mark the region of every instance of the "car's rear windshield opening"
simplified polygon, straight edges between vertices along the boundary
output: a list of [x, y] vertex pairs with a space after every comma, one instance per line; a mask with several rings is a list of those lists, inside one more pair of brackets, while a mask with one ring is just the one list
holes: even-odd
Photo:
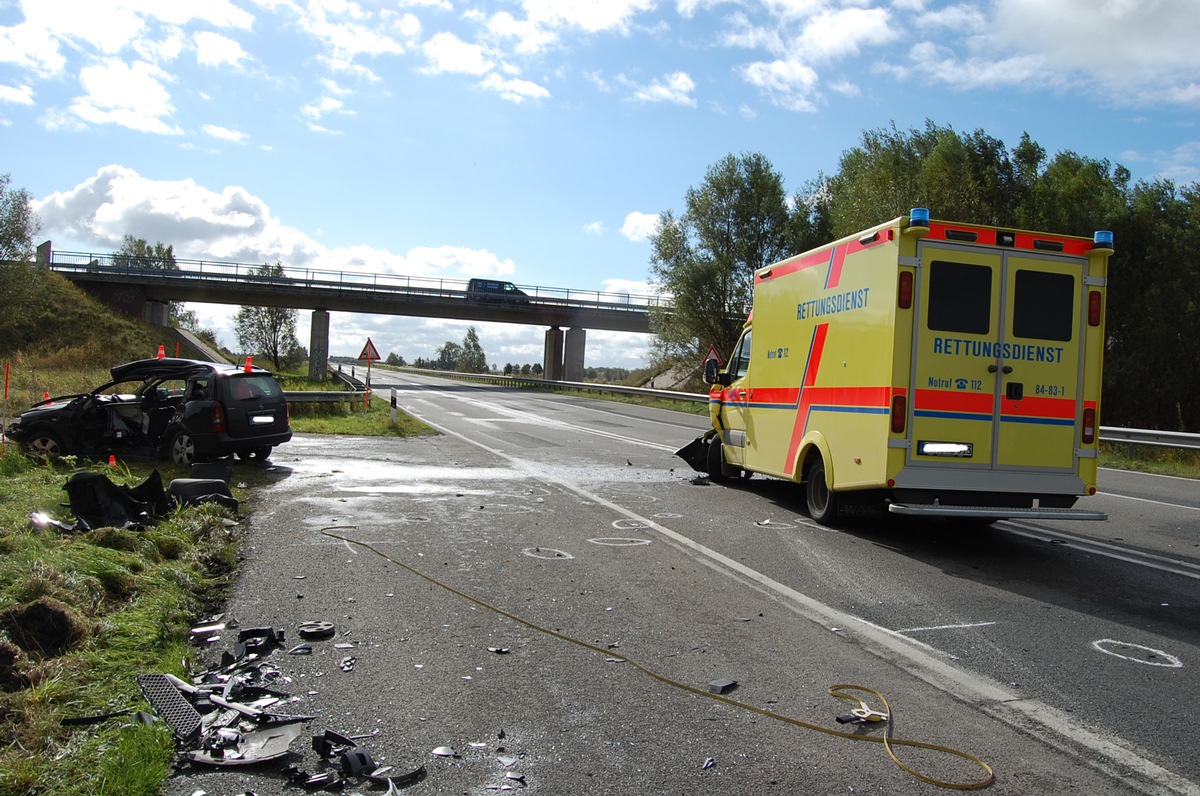
[[233, 377], [230, 384], [230, 394], [234, 400], [255, 400], [267, 397], [276, 397], [281, 395], [281, 391], [277, 383], [272, 376], [251, 374]]

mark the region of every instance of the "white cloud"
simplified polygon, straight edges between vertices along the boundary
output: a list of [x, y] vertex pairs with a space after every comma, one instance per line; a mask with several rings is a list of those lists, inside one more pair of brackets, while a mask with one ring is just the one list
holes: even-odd
[[346, 113], [343, 109], [344, 103], [339, 99], [332, 97], [322, 97], [315, 102], [307, 104], [301, 108], [301, 114], [310, 119], [317, 120], [327, 113], [336, 112], [341, 112]]
[[[607, 33], [628, 34], [635, 18], [640, 14], [655, 10], [655, 0], [521, 0], [525, 15], [522, 20], [505, 10], [486, 17], [485, 25], [489, 34], [499, 40], [516, 40], [514, 52], [520, 55], [537, 54], [550, 49], [559, 43], [562, 33], [576, 30], [588, 35]], [[482, 20], [485, 16], [480, 12], [472, 12], [466, 15], [469, 19]]]
[[636, 211], [627, 214], [621, 229], [622, 235], [633, 242], [642, 242], [648, 240], [656, 230], [659, 218], [658, 214], [648, 214]]
[[528, 19], [543, 27], [556, 28], [577, 27], [589, 33], [614, 31], [620, 33], [627, 33], [631, 20], [642, 12], [652, 11], [655, 6], [654, 0], [522, 0]]
[[643, 296], [653, 295], [653, 291], [649, 283], [643, 280], [613, 279], [607, 279], [602, 282], [605, 293], [624, 294]]
[[486, 28], [491, 35], [499, 39], [513, 39], [517, 41], [515, 52], [522, 55], [536, 54], [548, 49], [558, 41], [558, 36], [553, 30], [549, 30], [530, 20], [518, 20], [508, 12], [500, 12], [487, 19]]
[[170, 28], [162, 38], [140, 37], [131, 43], [132, 49], [144, 60], [160, 64], [168, 63], [176, 59], [183, 50], [184, 40], [182, 31], [177, 28]]
[[648, 102], [665, 102], [696, 107], [696, 99], [691, 95], [695, 88], [695, 81], [685, 72], [680, 71], [672, 73], [647, 85], [634, 85], [633, 99]]
[[325, 59], [333, 67], [347, 72], [353, 65], [354, 59], [360, 56], [398, 55], [404, 53], [420, 32], [420, 22], [413, 14], [383, 11], [377, 17], [369, 13], [356, 3], [348, 0], [315, 0], [302, 6], [288, 4], [280, 6], [286, 11], [297, 15], [296, 22], [303, 31], [320, 41], [326, 49]]
[[916, 41], [910, 49], [908, 64], [880, 64], [875, 69], [903, 80], [914, 76], [966, 90], [1014, 87], [1068, 89], [1096, 94], [1125, 105], [1165, 103], [1192, 105], [1200, 103], [1200, 49], [1194, 43], [1200, 39], [1200, 17], [1192, 0], [1155, 0], [1141, 4], [1124, 0], [1097, 4], [1088, 0], [997, 0], [990, 9], [964, 3], [937, 9], [919, 10], [910, 18], [917, 29], [933, 32], [930, 39]]
[[33, 89], [28, 85], [12, 86], [0, 84], [0, 102], [4, 102], [23, 105], [33, 105]]
[[498, 92], [503, 99], [519, 103], [527, 99], [539, 100], [549, 98], [551, 95], [548, 89], [534, 82], [516, 78], [506, 79], [495, 73], [491, 73], [479, 84], [487, 89]]
[[602, 236], [605, 231], [605, 224], [601, 221], [593, 221], [584, 225], [583, 230], [586, 234], [596, 236]]
[[207, 124], [202, 126], [202, 131], [206, 134], [217, 139], [237, 143], [243, 143], [249, 138], [248, 134], [240, 131], [230, 129], [215, 125]]
[[962, 58], [950, 48], [930, 42], [920, 42], [909, 50], [909, 65], [877, 65], [877, 71], [890, 73], [901, 82], [917, 78], [944, 84], [961, 89], [981, 89], [1003, 87], [1024, 87], [1035, 84], [1042, 88], [1065, 85], [1066, 77], [1047, 68], [1045, 60], [1037, 54], [1021, 54], [1002, 59], [983, 57]]
[[[273, 216], [265, 202], [240, 186], [228, 186], [216, 192], [192, 180], [153, 180], [123, 166], [109, 165], [69, 190], [54, 193], [33, 204], [49, 237], [65, 238], [96, 252], [118, 248], [125, 234], [174, 245], [177, 256], [187, 259], [214, 259], [250, 263], [282, 261], [288, 267], [463, 278], [475, 276], [506, 276], [515, 273], [515, 263], [490, 251], [454, 246], [416, 247], [403, 254], [366, 246], [329, 248]], [[210, 127], [205, 130], [214, 135], [224, 128]]]
[[790, 110], [812, 112], [816, 110], [814, 99], [819, 78], [814, 69], [797, 61], [778, 60], [770, 62], [758, 62], [745, 65], [738, 70], [744, 80], [761, 91], [772, 103]]
[[236, 67], [249, 56], [238, 42], [226, 36], [209, 31], [201, 31], [194, 35], [193, 40], [197, 50], [197, 63], [206, 66], [218, 66], [226, 64]]
[[86, 93], [72, 102], [69, 110], [81, 119], [94, 124], [115, 124], [144, 132], [160, 134], [180, 134], [179, 128], [168, 124], [163, 118], [170, 116], [174, 109], [164, 82], [170, 79], [169, 75], [155, 65], [142, 61], [127, 64], [114, 58], [81, 69], [80, 81]]
[[999, 43], [1010, 49], [1036, 53], [1058, 68], [1082, 71], [1116, 83], [1164, 80], [1171, 82], [1183, 79], [1193, 82], [1200, 71], [1200, 14], [1193, 0], [1151, 0], [1144, 2], [1125, 0], [1097, 3], [1086, 0], [1057, 0], [1053, 4], [1035, 0], [996, 0], [992, 28]]
[[887, 43], [898, 38], [899, 34], [892, 23], [889, 10], [880, 8], [849, 8], [821, 12], [807, 22], [798, 40], [794, 45], [796, 52], [802, 53], [805, 61], [811, 63], [834, 60], [856, 55], [865, 47]]
[[443, 32], [435, 35], [421, 46], [429, 63], [422, 71], [428, 74], [438, 74], [446, 72], [463, 73], [473, 75], [485, 75], [494, 67], [494, 61], [483, 46], [462, 41], [452, 33]]

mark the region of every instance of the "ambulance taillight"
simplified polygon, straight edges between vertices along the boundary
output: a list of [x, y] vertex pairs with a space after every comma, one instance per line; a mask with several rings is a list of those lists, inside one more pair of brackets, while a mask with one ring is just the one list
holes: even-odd
[[892, 399], [890, 412], [891, 416], [890, 428], [893, 433], [904, 433], [906, 426], [906, 397], [901, 394], [895, 394]]
[[913, 283], [914, 277], [912, 271], [900, 271], [897, 296], [897, 301], [899, 309], [909, 309], [912, 307], [913, 295]]
[[1096, 411], [1094, 407], [1086, 407], [1083, 412], [1082, 429], [1081, 442], [1084, 444], [1091, 444], [1095, 442], [1096, 428]]
[[1088, 325], [1094, 327], [1100, 326], [1102, 313], [1102, 299], [1100, 291], [1090, 291], [1088, 302]]

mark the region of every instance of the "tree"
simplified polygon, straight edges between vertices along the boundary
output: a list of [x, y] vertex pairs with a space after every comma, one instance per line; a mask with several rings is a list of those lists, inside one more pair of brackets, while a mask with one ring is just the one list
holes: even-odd
[[[136, 238], [128, 234], [124, 236], [121, 248], [113, 253], [113, 264], [124, 267], [163, 270], [179, 270], [173, 251], [173, 245], [165, 245], [160, 240], [151, 246], [146, 239]], [[168, 302], [170, 320], [176, 325], [196, 332], [200, 331], [198, 318], [194, 312], [186, 309], [183, 302]]]
[[843, 152], [838, 173], [830, 180], [831, 232], [830, 241], [908, 213], [913, 206], [929, 207], [938, 218], [1004, 226], [1014, 225], [1020, 207], [1026, 200], [1045, 152], [1023, 136], [1016, 161], [1010, 157], [1004, 143], [979, 130], [967, 135], [926, 120], [925, 129], [901, 131], [893, 126], [864, 132], [860, 145]]
[[[292, 363], [307, 355], [295, 336], [297, 311], [292, 308], [242, 306], [235, 315], [235, 332], [241, 347], [249, 353], [262, 355], [270, 358], [276, 371], [285, 362]], [[278, 261], [275, 265], [265, 264], [256, 269], [255, 273], [260, 276], [277, 277], [283, 274], [282, 264]]]
[[394, 352], [390, 352], [385, 361], [386, 365], [400, 367], [405, 367], [406, 365], [405, 359]]
[[3, 299], [3, 308], [0, 312], [0, 352], [12, 352], [31, 340], [46, 321], [42, 315], [49, 311], [45, 294], [47, 284], [46, 273], [33, 263], [34, 250], [33, 239], [41, 225], [31, 209], [31, 197], [25, 189], [10, 189], [10, 175], [4, 173], [0, 178], [0, 295]]
[[432, 366], [436, 369], [447, 371], [455, 371], [462, 354], [462, 346], [451, 341], [448, 341], [436, 350], [436, 359]]
[[1180, 431], [1200, 432], [1200, 339], [1200, 259], [1193, 242], [1200, 231], [1200, 190], [1194, 185], [1179, 191], [1170, 180], [1157, 180], [1151, 183], [1140, 182], [1131, 189], [1129, 212], [1112, 226], [1116, 250], [1109, 267], [1106, 322], [1107, 341], [1101, 414], [1103, 424]]
[[0, 175], [0, 260], [19, 261], [33, 260], [34, 252], [33, 240], [40, 228], [40, 222], [31, 206], [32, 198], [26, 189], [10, 189], [11, 177], [9, 173]]
[[764, 155], [754, 153], [735, 156], [731, 154], [710, 166], [700, 187], [687, 190], [684, 214], [677, 216], [669, 210], [661, 214], [652, 241], [650, 276], [655, 289], [671, 298], [670, 306], [651, 309], [651, 327], [655, 335], [652, 357], [660, 364], [686, 367], [696, 375], [704, 353], [711, 344], [727, 353], [735, 344], [751, 302], [753, 272], [787, 255], [793, 231], [781, 178]]
[[464, 338], [455, 367], [456, 371], [468, 373], [484, 373], [488, 370], [485, 353], [482, 348], [474, 326], [469, 326]]

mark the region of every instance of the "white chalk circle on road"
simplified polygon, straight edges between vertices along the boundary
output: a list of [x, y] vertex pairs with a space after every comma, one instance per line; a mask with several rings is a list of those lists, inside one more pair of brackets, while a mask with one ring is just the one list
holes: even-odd
[[1109, 639], [1102, 639], [1093, 642], [1092, 646], [1100, 652], [1137, 663], [1153, 666], [1168, 668], [1183, 668], [1183, 662], [1178, 658], [1163, 651], [1141, 645]]

